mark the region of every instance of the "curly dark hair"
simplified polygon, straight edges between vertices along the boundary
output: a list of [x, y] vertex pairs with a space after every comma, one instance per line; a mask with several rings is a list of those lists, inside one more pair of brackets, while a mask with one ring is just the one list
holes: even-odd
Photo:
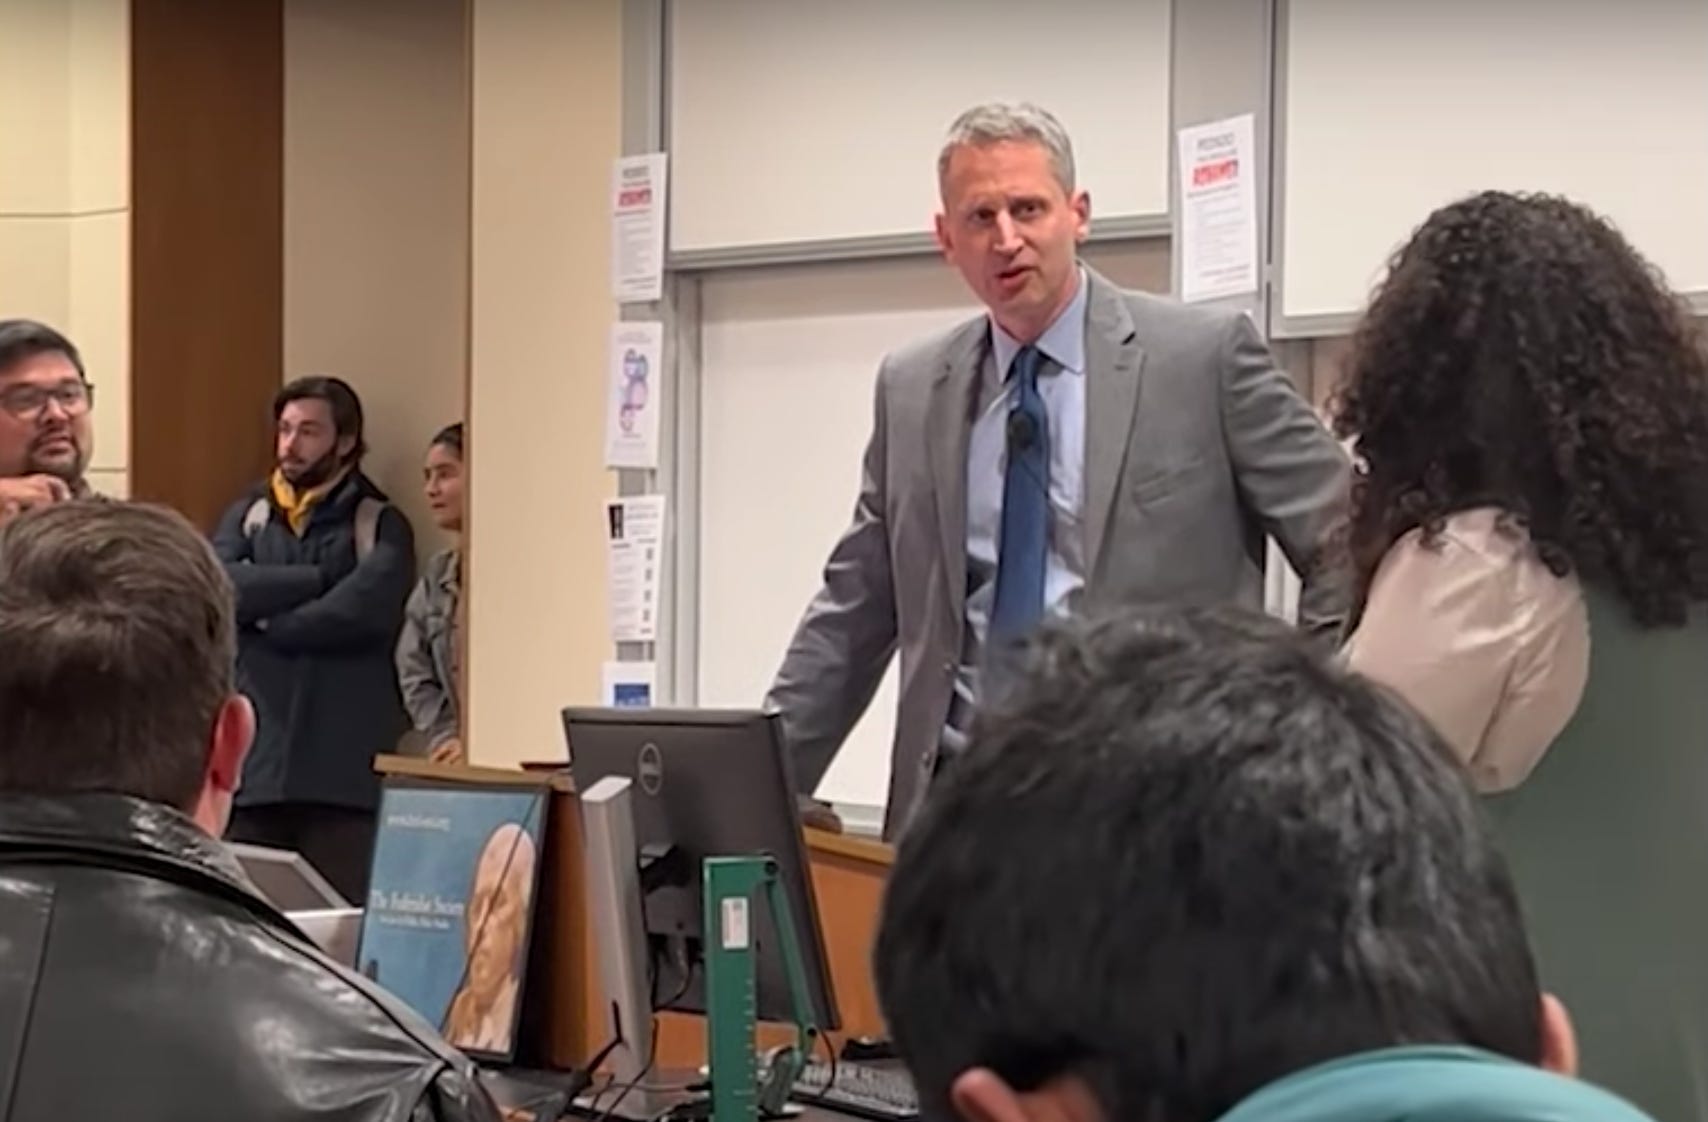
[[1689, 604], [1708, 598], [1708, 359], [1696, 327], [1657, 271], [1611, 225], [1581, 205], [1556, 197], [1490, 191], [1436, 210], [1397, 255], [1354, 337], [1334, 409], [1337, 435], [1354, 438], [1360, 466], [1344, 537], [1361, 606], [1382, 556], [1402, 535], [1421, 527], [1426, 543], [1435, 539], [1449, 515], [1477, 505], [1502, 508], [1508, 525], [1526, 529], [1541, 560], [1558, 576], [1573, 572], [1612, 588], [1643, 626], [1683, 623]]

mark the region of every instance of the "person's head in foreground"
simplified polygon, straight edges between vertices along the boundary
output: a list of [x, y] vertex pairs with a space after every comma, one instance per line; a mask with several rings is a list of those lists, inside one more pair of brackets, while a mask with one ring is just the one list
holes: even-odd
[[1544, 562], [1559, 576], [1573, 570], [1607, 585], [1643, 624], [1682, 623], [1686, 606], [1708, 596], [1708, 365], [1701, 335], [1662, 278], [1610, 224], [1580, 205], [1555, 197], [1484, 192], [1436, 210], [1396, 255], [1355, 336], [1333, 422], [1339, 435], [1352, 438], [1363, 473], [1355, 480], [1348, 543], [1361, 601], [1387, 548], [1416, 527], [1433, 535], [1449, 515], [1473, 506], [1497, 505], [1521, 519]]
[[0, 528], [0, 754], [0, 791], [55, 795], [95, 792], [125, 795], [182, 811], [214, 837], [223, 833], [255, 728], [255, 711], [234, 685], [235, 619], [230, 581], [206, 542], [182, 516], [163, 507], [141, 504], [73, 503], [44, 508]]
[[474, 1068], [400, 1001], [331, 961], [254, 889], [220, 836], [256, 724], [253, 709], [234, 689], [234, 594], [208, 543], [182, 516], [156, 506], [78, 500], [28, 511], [0, 527], [0, 1014], [10, 1046], [0, 1070], [0, 1098], [12, 1118], [297, 1119], [358, 1118], [375, 1122], [497, 1122]]
[[875, 960], [878, 991], [894, 1041], [916, 1080], [927, 1117], [975, 1122], [1371, 1122], [1382, 1119], [1642, 1119], [1642, 1115], [1602, 1092], [1556, 1074], [1575, 1070], [1575, 1045], [1565, 1009], [1540, 991], [1512, 886], [1464, 776], [1429, 727], [1394, 699], [1324, 660], [1280, 624], [1227, 610], [1064, 624], [1039, 638], [1026, 676], [976, 726], [972, 745], [902, 842], [885, 900]]

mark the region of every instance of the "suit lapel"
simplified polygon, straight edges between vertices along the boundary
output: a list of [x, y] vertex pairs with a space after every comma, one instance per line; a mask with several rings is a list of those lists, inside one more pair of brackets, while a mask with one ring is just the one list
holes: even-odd
[[932, 440], [928, 449], [949, 598], [955, 621], [964, 620], [966, 588], [965, 566], [967, 523], [967, 459], [972, 421], [971, 404], [984, 353], [988, 324], [982, 316], [957, 332], [946, 349], [945, 360], [932, 385], [926, 431]]
[[1140, 395], [1144, 357], [1130, 313], [1117, 288], [1087, 268], [1089, 284], [1086, 341], [1086, 461], [1084, 506], [1087, 582], [1099, 574], [1101, 554], [1125, 463]]

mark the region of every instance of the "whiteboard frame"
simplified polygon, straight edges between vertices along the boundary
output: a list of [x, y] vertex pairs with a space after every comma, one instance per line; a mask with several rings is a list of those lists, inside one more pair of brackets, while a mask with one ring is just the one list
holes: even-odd
[[[1285, 311], [1286, 251], [1286, 203], [1289, 117], [1287, 95], [1290, 60], [1289, 46], [1292, 0], [1274, 0], [1276, 16], [1274, 21], [1271, 102], [1273, 108], [1270, 201], [1272, 219], [1271, 298], [1268, 318], [1269, 338], [1273, 341], [1344, 336], [1350, 334], [1361, 317], [1362, 311], [1286, 315]], [[1708, 317], [1708, 289], [1677, 293], [1693, 314]]]
[[[932, 234], [926, 232], [768, 243], [760, 245], [674, 251], [667, 254], [669, 268], [695, 271], [730, 268], [823, 263], [933, 255], [940, 251]], [[1087, 243], [1120, 242], [1170, 235], [1172, 222], [1167, 214], [1093, 218]]]
[[[938, 247], [930, 231], [901, 234], [884, 234], [723, 246], [702, 249], [666, 250], [666, 268], [684, 272], [716, 269], [894, 258], [938, 253]], [[636, 20], [657, 24], [647, 30], [653, 35], [653, 53], [639, 61], [624, 53], [625, 120], [628, 113], [630, 62], [658, 68], [657, 81], [646, 96], [655, 98], [662, 147], [667, 149], [671, 130], [669, 93], [671, 6], [685, 0], [625, 0], [625, 43], [629, 33], [630, 13], [639, 7], [651, 10]], [[1124, 241], [1172, 235], [1172, 218], [1165, 212], [1093, 218], [1087, 242]], [[1171, 25], [1167, 62], [1172, 82], [1175, 60]], [[1173, 149], [1172, 127], [1167, 144]]]

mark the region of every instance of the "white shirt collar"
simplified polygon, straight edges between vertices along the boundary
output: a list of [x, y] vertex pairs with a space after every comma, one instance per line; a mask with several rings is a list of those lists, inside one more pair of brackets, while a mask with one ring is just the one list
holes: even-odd
[[[1078, 266], [1078, 286], [1074, 297], [1038, 339], [1036, 347], [1065, 371], [1081, 375], [1085, 374], [1085, 342], [1089, 279], [1083, 266]], [[1007, 332], [991, 316], [993, 355], [999, 380], [1004, 381], [1014, 357], [1024, 345]]]

